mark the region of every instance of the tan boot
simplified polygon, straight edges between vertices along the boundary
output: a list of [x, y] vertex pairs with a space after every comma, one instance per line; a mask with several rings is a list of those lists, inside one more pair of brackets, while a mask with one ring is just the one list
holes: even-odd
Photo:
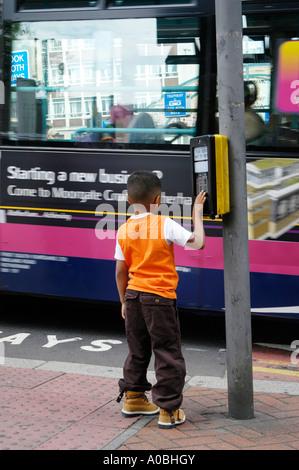
[[183, 411], [184, 410], [178, 409], [170, 413], [165, 410], [161, 408], [160, 411], [158, 425], [159, 428], [169, 429], [181, 424], [185, 423], [185, 415]]
[[124, 405], [122, 410], [122, 414], [126, 417], [132, 417], [138, 415], [154, 415], [159, 412], [160, 408], [153, 403], [148, 400], [144, 392], [125, 391], [125, 400]]

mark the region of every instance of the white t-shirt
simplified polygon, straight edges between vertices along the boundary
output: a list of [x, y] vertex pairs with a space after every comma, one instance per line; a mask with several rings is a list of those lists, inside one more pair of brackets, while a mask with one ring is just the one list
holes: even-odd
[[[185, 246], [192, 234], [178, 223], [168, 217], [166, 217], [164, 225], [164, 236], [166, 241], [170, 246], [172, 242], [176, 244], [181, 246]], [[115, 255], [115, 259], [124, 261], [125, 259], [121, 248], [117, 239], [116, 244]], [[145, 213], [140, 214], [134, 215], [129, 219], [136, 219], [148, 216], [150, 213]]]

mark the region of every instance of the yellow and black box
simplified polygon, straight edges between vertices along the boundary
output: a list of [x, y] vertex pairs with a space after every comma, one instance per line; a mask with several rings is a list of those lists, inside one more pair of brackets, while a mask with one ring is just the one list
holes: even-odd
[[226, 136], [215, 134], [195, 137], [190, 140], [190, 147], [192, 171], [192, 187], [193, 195], [196, 196], [203, 189], [207, 194], [207, 199], [204, 207], [204, 211], [203, 215], [212, 218], [222, 215], [230, 211], [229, 191], [229, 176], [228, 153], [228, 141]]

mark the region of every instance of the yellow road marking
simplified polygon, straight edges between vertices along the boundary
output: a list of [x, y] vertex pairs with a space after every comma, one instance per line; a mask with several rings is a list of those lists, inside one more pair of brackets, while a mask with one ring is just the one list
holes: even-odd
[[286, 362], [287, 361], [275, 361], [263, 360], [262, 358], [258, 358], [257, 361], [261, 363], [277, 365], [281, 365], [286, 366], [290, 365], [290, 361]]
[[253, 368], [253, 372], [262, 372], [270, 374], [288, 375], [291, 376], [299, 377], [299, 371], [284, 370], [278, 369], [273, 369], [265, 367], [255, 367], [255, 365]]

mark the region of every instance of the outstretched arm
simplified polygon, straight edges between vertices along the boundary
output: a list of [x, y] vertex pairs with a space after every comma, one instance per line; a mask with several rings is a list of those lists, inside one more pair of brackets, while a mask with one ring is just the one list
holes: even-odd
[[194, 249], [199, 250], [205, 248], [205, 234], [202, 217], [203, 217], [203, 207], [206, 200], [206, 193], [203, 191], [201, 191], [196, 198], [194, 203], [193, 210], [193, 220], [194, 230], [188, 241], [186, 245]]

